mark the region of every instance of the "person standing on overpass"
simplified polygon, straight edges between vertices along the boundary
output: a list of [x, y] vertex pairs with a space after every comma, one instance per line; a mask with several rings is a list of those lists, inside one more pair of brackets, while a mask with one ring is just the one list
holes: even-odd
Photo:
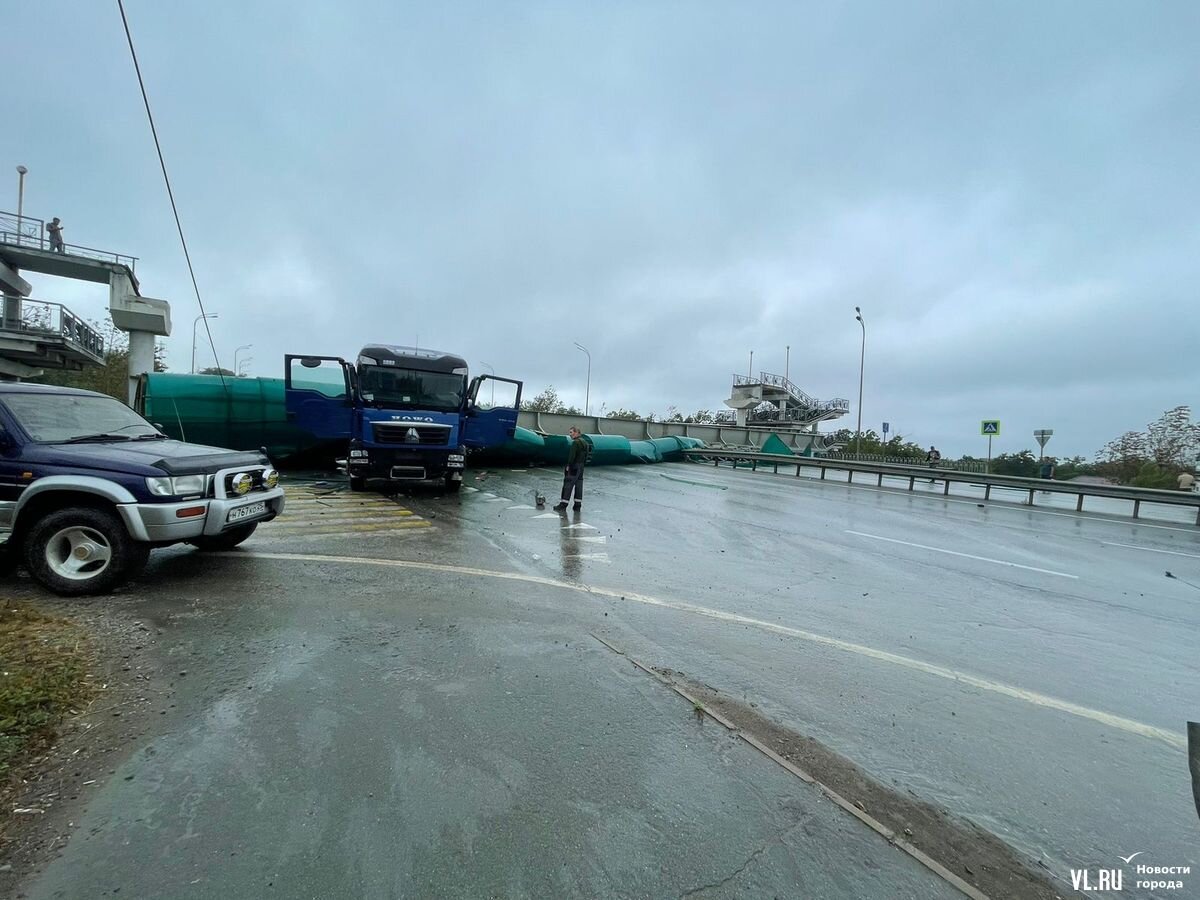
[[588, 455], [588, 445], [583, 439], [579, 427], [573, 426], [568, 430], [571, 441], [564, 477], [560, 503], [554, 507], [555, 511], [565, 511], [574, 491], [574, 500], [573, 509], [577, 511], [582, 507], [584, 469]]
[[49, 235], [50, 248], [52, 252], [65, 253], [64, 243], [62, 237], [62, 226], [59, 217], [54, 217], [51, 222], [46, 224], [45, 228]]

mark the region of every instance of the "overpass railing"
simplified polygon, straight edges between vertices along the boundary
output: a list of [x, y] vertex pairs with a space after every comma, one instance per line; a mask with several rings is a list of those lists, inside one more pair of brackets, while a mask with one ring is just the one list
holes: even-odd
[[20, 298], [19, 315], [10, 317], [8, 303], [0, 320], [0, 331], [32, 337], [59, 338], [76, 350], [84, 353], [98, 363], [104, 362], [105, 354], [105, 338], [101, 333], [60, 303]]
[[[31, 249], [49, 252], [51, 248], [48, 234], [45, 230], [45, 221], [39, 218], [0, 211], [0, 243]], [[123, 265], [135, 272], [137, 257], [65, 242], [63, 248], [64, 255], [80, 256], [98, 261]]]
[[1132, 518], [1139, 518], [1142, 503], [1189, 507], [1197, 509], [1196, 525], [1200, 526], [1200, 493], [1092, 483], [1060, 482], [1046, 479], [986, 474], [930, 467], [829, 459], [820, 457], [800, 457], [777, 454], [719, 449], [686, 450], [685, 456], [688, 460], [711, 462], [718, 467], [723, 461], [735, 465], [749, 463], [753, 471], [762, 466], [770, 466], [777, 474], [780, 466], [794, 467], [796, 477], [805, 469], [820, 469], [820, 480], [826, 480], [828, 471], [845, 472], [847, 483], [854, 483], [855, 475], [875, 477], [877, 486], [883, 486], [884, 477], [908, 479], [908, 490], [914, 490], [917, 480], [943, 484], [943, 495], [950, 495], [953, 483], [984, 487], [984, 501], [990, 500], [993, 489], [1017, 490], [1028, 493], [1028, 504], [1032, 506], [1038, 493], [1064, 494], [1076, 497], [1075, 511], [1083, 511], [1085, 497], [1106, 498], [1132, 502]]

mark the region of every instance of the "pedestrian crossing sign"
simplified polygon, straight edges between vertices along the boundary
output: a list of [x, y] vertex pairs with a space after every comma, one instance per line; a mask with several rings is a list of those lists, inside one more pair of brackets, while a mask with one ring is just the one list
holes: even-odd
[[981, 434], [988, 436], [1000, 436], [1000, 420], [981, 420]]

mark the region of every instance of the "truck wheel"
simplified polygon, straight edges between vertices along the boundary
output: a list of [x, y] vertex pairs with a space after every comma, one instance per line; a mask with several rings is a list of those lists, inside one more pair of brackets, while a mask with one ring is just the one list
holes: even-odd
[[450, 493], [455, 493], [460, 492], [463, 483], [461, 479], [454, 479], [450, 476], [447, 476], [445, 482], [445, 490]]
[[258, 523], [253, 522], [230, 529], [217, 535], [203, 536], [194, 539], [188, 542], [200, 551], [225, 551], [230, 550], [242, 543], [255, 533]]
[[149, 547], [134, 540], [116, 513], [103, 509], [79, 507], [56, 510], [34, 523], [25, 543], [25, 559], [27, 567], [36, 581], [57, 594], [71, 596], [106, 593], [118, 584], [138, 573], [148, 559]]
[[367, 490], [366, 479], [362, 477], [351, 476], [349, 480], [349, 484], [351, 491], [358, 492], [362, 492]]

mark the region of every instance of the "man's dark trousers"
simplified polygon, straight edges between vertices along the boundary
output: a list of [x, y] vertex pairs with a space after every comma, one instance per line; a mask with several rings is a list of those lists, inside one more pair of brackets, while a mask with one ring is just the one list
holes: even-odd
[[577, 503], [582, 501], [583, 495], [584, 463], [570, 463], [566, 468], [563, 485], [561, 499], [564, 504], [571, 500], [572, 488], [574, 491], [574, 498]]

